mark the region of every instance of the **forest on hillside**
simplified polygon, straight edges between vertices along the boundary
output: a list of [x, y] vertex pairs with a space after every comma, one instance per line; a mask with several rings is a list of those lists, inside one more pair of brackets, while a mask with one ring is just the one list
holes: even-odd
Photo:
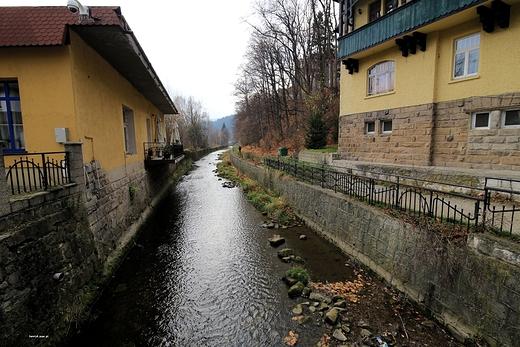
[[[337, 4], [332, 0], [265, 0], [257, 3], [254, 8], [254, 15], [249, 21], [252, 31], [244, 63], [235, 86], [238, 101], [234, 121], [234, 137], [241, 145], [259, 147], [269, 151], [281, 145], [296, 150], [314, 145], [314, 148], [337, 142], [339, 107], [339, 78], [335, 29], [337, 25], [335, 8]], [[324, 137], [324, 141], [316, 145], [314, 137]]]

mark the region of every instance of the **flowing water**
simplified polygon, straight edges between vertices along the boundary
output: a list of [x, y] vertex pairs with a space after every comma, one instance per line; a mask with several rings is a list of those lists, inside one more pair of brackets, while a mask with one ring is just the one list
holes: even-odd
[[[195, 163], [193, 168], [181, 179], [158, 208], [141, 233], [136, 246], [132, 248], [91, 312], [93, 319], [70, 339], [68, 346], [227, 346], [284, 346], [283, 339], [291, 330], [299, 333], [298, 346], [315, 346], [321, 335], [319, 328], [314, 324], [305, 328], [292, 320], [292, 310], [298, 301], [287, 296], [287, 287], [281, 278], [292, 265], [282, 262], [277, 256], [277, 250], [269, 245], [268, 238], [277, 232], [288, 239], [284, 247], [294, 248], [296, 254], [302, 257], [313, 281], [343, 281], [351, 278], [350, 268], [346, 267], [347, 258], [305, 227], [271, 230], [260, 227], [266, 218], [252, 207], [240, 188], [224, 188], [215, 173], [219, 152], [208, 155]], [[300, 234], [305, 234], [308, 240], [300, 240]]]

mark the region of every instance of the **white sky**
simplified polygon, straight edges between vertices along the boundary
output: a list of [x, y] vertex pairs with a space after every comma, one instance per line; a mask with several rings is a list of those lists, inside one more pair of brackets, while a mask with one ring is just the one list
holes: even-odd
[[[250, 32], [248, 26], [244, 21], [252, 12], [252, 4], [254, 0], [168, 0], [155, 1], [137, 0], [79, 0], [83, 6], [120, 6], [125, 18], [163, 84], [173, 98], [177, 95], [192, 96], [203, 104], [211, 119], [218, 119], [235, 113], [234, 84], [237, 78], [238, 67], [242, 62]], [[0, 6], [66, 6], [68, 0], [0, 0]]]

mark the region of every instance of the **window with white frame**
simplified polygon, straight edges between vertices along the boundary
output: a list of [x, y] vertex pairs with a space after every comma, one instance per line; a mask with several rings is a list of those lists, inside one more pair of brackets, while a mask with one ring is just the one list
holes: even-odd
[[502, 127], [507, 128], [511, 127], [512, 128], [520, 128], [520, 110], [508, 110], [503, 112], [502, 123]]
[[478, 113], [474, 113], [472, 116], [472, 128], [475, 129], [489, 129], [490, 127], [490, 113], [488, 112], [480, 112]]
[[381, 128], [383, 133], [391, 133], [392, 131], [392, 121], [390, 120], [384, 120], [383, 122], [382, 120]]
[[126, 154], [135, 154], [137, 153], [135, 133], [134, 116], [134, 112], [130, 108], [123, 106], [123, 126], [124, 132], [125, 150]]
[[456, 40], [455, 44], [454, 63], [454, 67], [453, 76], [455, 79], [477, 75], [479, 62], [480, 42], [480, 34], [478, 33], [473, 35]]
[[387, 93], [394, 91], [394, 77], [395, 61], [386, 61], [375, 65], [368, 70], [368, 88], [367, 92], [368, 96]]
[[374, 134], [375, 132], [375, 122], [366, 122], [365, 125], [365, 130], [366, 134]]

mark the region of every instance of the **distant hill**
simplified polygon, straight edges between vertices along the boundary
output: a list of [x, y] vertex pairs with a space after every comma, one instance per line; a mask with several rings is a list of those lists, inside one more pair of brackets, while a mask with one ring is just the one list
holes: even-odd
[[214, 130], [219, 131], [222, 129], [223, 124], [225, 124], [226, 128], [228, 129], [230, 134], [230, 138], [233, 138], [233, 121], [234, 117], [235, 116], [232, 115], [211, 121]]

